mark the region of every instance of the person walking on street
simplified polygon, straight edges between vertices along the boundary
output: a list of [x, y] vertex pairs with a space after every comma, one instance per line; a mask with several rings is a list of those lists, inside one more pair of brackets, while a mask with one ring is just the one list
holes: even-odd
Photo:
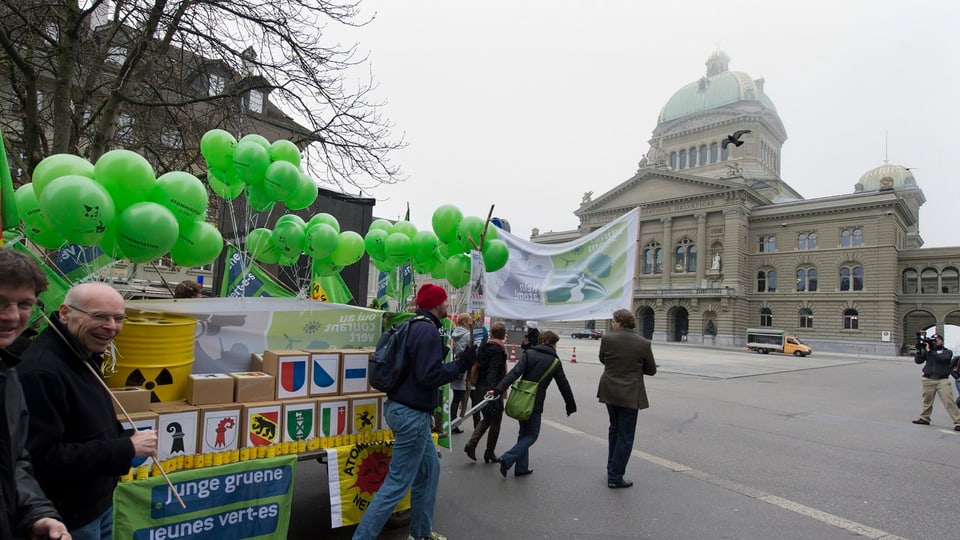
[[526, 350], [533, 346], [537, 345], [539, 342], [539, 335], [538, 322], [533, 320], [529, 320], [525, 322], [525, 334], [521, 343], [521, 349]]
[[943, 346], [943, 337], [939, 335], [933, 335], [929, 341], [922, 342], [922, 346], [917, 348], [915, 355], [915, 363], [924, 365], [922, 372], [922, 411], [920, 415], [913, 423], [920, 425], [930, 425], [934, 398], [938, 394], [953, 422], [955, 431], [960, 431], [960, 410], [954, 401], [951, 383], [949, 377], [954, 369], [953, 352]]
[[447, 363], [442, 363], [449, 349], [444, 345], [441, 336], [441, 320], [447, 317], [447, 295], [442, 287], [425, 283], [416, 294], [417, 313], [427, 318], [429, 322], [413, 322], [409, 328], [405, 349], [409, 366], [408, 373], [388, 395], [384, 407], [386, 420], [395, 437], [388, 473], [382, 485], [371, 501], [353, 535], [353, 540], [375, 540], [398, 503], [411, 490], [411, 515], [409, 540], [446, 540], [444, 536], [431, 531], [440, 471], [439, 459], [431, 434], [431, 423], [434, 410], [439, 405], [438, 388], [454, 380], [469, 368], [470, 364], [460, 359]]
[[[510, 468], [517, 466], [514, 475], [518, 477], [529, 475], [534, 471], [529, 466], [529, 449], [536, 441], [539, 435], [546, 392], [551, 381], [555, 380], [565, 402], [567, 417], [576, 412], [577, 408], [572, 390], [562, 368], [562, 363], [558, 362], [551, 370], [554, 360], [558, 358], [556, 347], [559, 337], [556, 333], [548, 330], [538, 335], [539, 343], [525, 351], [516, 365], [487, 395], [502, 395], [511, 384], [519, 378], [526, 380], [537, 381], [544, 377], [538, 386], [532, 414], [527, 420], [519, 421], [518, 439], [515, 445], [500, 456], [500, 474], [505, 477]], [[548, 370], [552, 371], [545, 377]]]
[[633, 447], [638, 411], [649, 407], [644, 384], [644, 375], [652, 376], [656, 374], [656, 366], [650, 342], [635, 332], [635, 318], [631, 310], [621, 309], [612, 314], [612, 330], [604, 334], [601, 340], [599, 358], [604, 367], [599, 383], [597, 396], [600, 402], [606, 404], [609, 418], [608, 442], [607, 477], [608, 488], [630, 488], [634, 483], [624, 479], [625, 470]]
[[[506, 328], [503, 322], [492, 323], [487, 343], [479, 348], [477, 364], [478, 368], [478, 376], [476, 384], [476, 396], [482, 396], [488, 393], [506, 373]], [[496, 463], [498, 459], [495, 452], [503, 417], [503, 399], [499, 398], [489, 402], [481, 411], [482, 417], [472, 434], [464, 449], [465, 453], [471, 460], [476, 461], [476, 449], [481, 438], [487, 433], [486, 449], [484, 453], [484, 463]]]
[[135, 431], [130, 437], [123, 434], [114, 409], [111, 396], [100, 380], [103, 354], [122, 327], [125, 318], [123, 297], [108, 284], [91, 282], [76, 285], [69, 290], [59, 311], [53, 314], [49, 326], [41, 332], [24, 354], [24, 366], [20, 373], [28, 407], [30, 421], [27, 447], [33, 458], [37, 478], [77, 540], [97, 539], [108, 540], [112, 537], [113, 495], [119, 476], [128, 472], [134, 457], [156, 457], [158, 436], [154, 430]]
[[[473, 345], [472, 325], [473, 319], [471, 315], [465, 312], [458, 315], [456, 321], [456, 327], [451, 331], [452, 350], [453, 358], [456, 359], [468, 347]], [[450, 383], [450, 387], [453, 393], [451, 401], [450, 416], [451, 419], [460, 417], [461, 403], [466, 404], [467, 378], [465, 373], [459, 376]], [[451, 432], [455, 434], [463, 433], [462, 429], [456, 427]]]
[[57, 510], [44, 494], [32, 471], [30, 456], [26, 450], [28, 415], [25, 399], [16, 368], [21, 361], [18, 357], [6, 350], [28, 325], [31, 315], [39, 305], [37, 296], [48, 288], [46, 275], [29, 255], [12, 249], [0, 248], [0, 446], [3, 450], [0, 454], [0, 508], [3, 512], [0, 522], [0, 540], [10, 540], [16, 537], [65, 540], [71, 537]]

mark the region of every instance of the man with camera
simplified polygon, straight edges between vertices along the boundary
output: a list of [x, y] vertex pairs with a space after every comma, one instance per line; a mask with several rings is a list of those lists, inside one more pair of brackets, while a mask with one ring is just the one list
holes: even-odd
[[955, 431], [960, 431], [960, 410], [954, 400], [949, 376], [957, 374], [952, 351], [943, 346], [943, 336], [937, 335], [927, 338], [924, 333], [920, 331], [917, 335], [917, 347], [915, 358], [916, 364], [924, 364], [922, 380], [922, 411], [920, 416], [912, 423], [922, 425], [929, 425], [933, 406], [934, 395], [938, 394], [953, 422]]

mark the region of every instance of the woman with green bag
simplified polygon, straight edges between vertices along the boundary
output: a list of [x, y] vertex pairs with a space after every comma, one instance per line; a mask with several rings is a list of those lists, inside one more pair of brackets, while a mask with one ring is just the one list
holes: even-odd
[[538, 344], [524, 351], [521, 358], [513, 369], [491, 390], [487, 392], [487, 396], [501, 395], [516, 380], [521, 378], [525, 381], [539, 381], [532, 412], [527, 420], [519, 420], [519, 430], [517, 443], [509, 450], [501, 455], [499, 459], [501, 476], [506, 477], [509, 469], [516, 465], [515, 476], [530, 475], [533, 471], [529, 466], [529, 449], [536, 441], [539, 435], [545, 395], [551, 380], [555, 380], [565, 402], [567, 417], [577, 411], [573, 393], [564, 373], [556, 351], [556, 344], [559, 340], [559, 335], [549, 330], [540, 333]]

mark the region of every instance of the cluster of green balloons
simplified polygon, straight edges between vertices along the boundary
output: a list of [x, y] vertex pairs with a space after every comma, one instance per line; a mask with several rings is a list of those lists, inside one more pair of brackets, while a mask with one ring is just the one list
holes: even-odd
[[227, 200], [232, 200], [244, 192], [252, 209], [261, 212], [270, 210], [276, 202], [282, 202], [289, 210], [299, 210], [307, 208], [317, 199], [318, 191], [315, 182], [301, 170], [299, 147], [287, 140], [277, 140], [272, 143], [261, 135], [249, 134], [237, 141], [229, 132], [219, 129], [213, 129], [206, 132], [200, 140], [200, 150], [208, 165], [208, 182], [213, 192]]
[[258, 261], [267, 264], [278, 264], [286, 266], [295, 264], [304, 252], [312, 259], [314, 271], [325, 276], [334, 275], [340, 272], [342, 268], [358, 262], [364, 254], [363, 237], [353, 231], [341, 231], [339, 222], [335, 217], [327, 213], [318, 213], [306, 221], [296, 215], [288, 214], [280, 217], [272, 230], [261, 228], [254, 229], [247, 235], [246, 250], [249, 255]]
[[495, 226], [488, 224], [481, 218], [473, 216], [464, 217], [461, 211], [453, 205], [443, 205], [436, 209], [432, 217], [432, 230], [418, 231], [415, 225], [405, 220], [394, 223], [382, 219], [372, 222], [364, 239], [364, 246], [373, 263], [379, 270], [389, 272], [409, 261], [416, 273], [429, 274], [436, 279], [445, 279], [453, 286], [459, 288], [469, 283], [471, 267], [469, 252], [478, 249], [483, 238], [482, 254], [486, 271], [493, 272], [503, 267], [509, 258], [506, 244], [500, 239]]
[[215, 227], [205, 221], [208, 202], [207, 189], [199, 179], [187, 172], [171, 171], [157, 178], [151, 164], [140, 155], [128, 150], [118, 149], [106, 153], [93, 164], [78, 155], [56, 154], [43, 159], [33, 171], [32, 182], [21, 186], [14, 195], [27, 238], [44, 248], [55, 249], [69, 242], [85, 246], [97, 245], [115, 259], [125, 258], [133, 262], [149, 262], [169, 253], [176, 264], [188, 267], [202, 266], [216, 259], [223, 247], [222, 237]]

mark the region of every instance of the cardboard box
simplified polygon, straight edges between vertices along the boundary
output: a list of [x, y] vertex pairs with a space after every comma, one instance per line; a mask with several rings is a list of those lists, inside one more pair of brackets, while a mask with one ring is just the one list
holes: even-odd
[[241, 447], [268, 446], [281, 441], [282, 433], [282, 403], [278, 401], [268, 401], [270, 402], [251, 403], [242, 405], [242, 428], [243, 437], [241, 443]]
[[282, 420], [284, 428], [282, 442], [290, 442], [311, 439], [316, 437], [317, 399], [308, 399], [289, 400], [283, 401]]
[[200, 406], [200, 424], [199, 453], [212, 453], [238, 449], [240, 442], [242, 405], [235, 403], [204, 405]]
[[350, 422], [348, 428], [350, 434], [358, 434], [376, 431], [380, 429], [382, 413], [382, 394], [378, 393], [350, 395]]
[[350, 407], [349, 398], [340, 396], [334, 396], [317, 399], [317, 437], [328, 437], [348, 434], [349, 417]]
[[195, 405], [221, 404], [234, 402], [234, 378], [225, 373], [209, 373], [207, 374], [191, 374], [187, 381], [187, 403]]
[[176, 402], [152, 403], [151, 410], [159, 415], [157, 430], [158, 434], [158, 460], [162, 461], [180, 455], [191, 455], [197, 453], [198, 445], [199, 408], [181, 401]]
[[[151, 392], [141, 387], [123, 387], [119, 388], [112, 388], [111, 391], [126, 411], [131, 414], [138, 413], [149, 412], [151, 401]], [[122, 415], [122, 411], [118, 406], [115, 400], [113, 404], [115, 411], [118, 415]]]
[[[305, 350], [266, 350], [259, 359], [252, 357], [252, 371], [262, 371], [275, 377], [276, 387], [276, 399], [300, 398], [309, 396], [309, 387], [310, 355]], [[257, 364], [261, 364], [258, 368]]]
[[334, 396], [340, 394], [340, 377], [342, 358], [340, 351], [315, 349], [306, 351], [310, 356], [310, 376], [309, 395], [321, 397], [326, 396]]
[[234, 396], [233, 401], [239, 403], [251, 403], [256, 402], [271, 401], [275, 399], [275, 378], [268, 374], [258, 371], [250, 372], [238, 372], [228, 374], [235, 379]]
[[[117, 419], [121, 424], [123, 430], [135, 429], [140, 430], [157, 430], [158, 422], [159, 418], [156, 412], [142, 412], [130, 413], [130, 416], [134, 423], [133, 427], [122, 413], [117, 415]], [[131, 463], [131, 467], [135, 468], [146, 463], [148, 459], [147, 457], [134, 457]]]
[[340, 350], [342, 361], [342, 368], [340, 374], [340, 388], [343, 395], [350, 394], [367, 393], [371, 390], [368, 384], [367, 377], [367, 372], [370, 356], [373, 352], [369, 350], [351, 349]]

